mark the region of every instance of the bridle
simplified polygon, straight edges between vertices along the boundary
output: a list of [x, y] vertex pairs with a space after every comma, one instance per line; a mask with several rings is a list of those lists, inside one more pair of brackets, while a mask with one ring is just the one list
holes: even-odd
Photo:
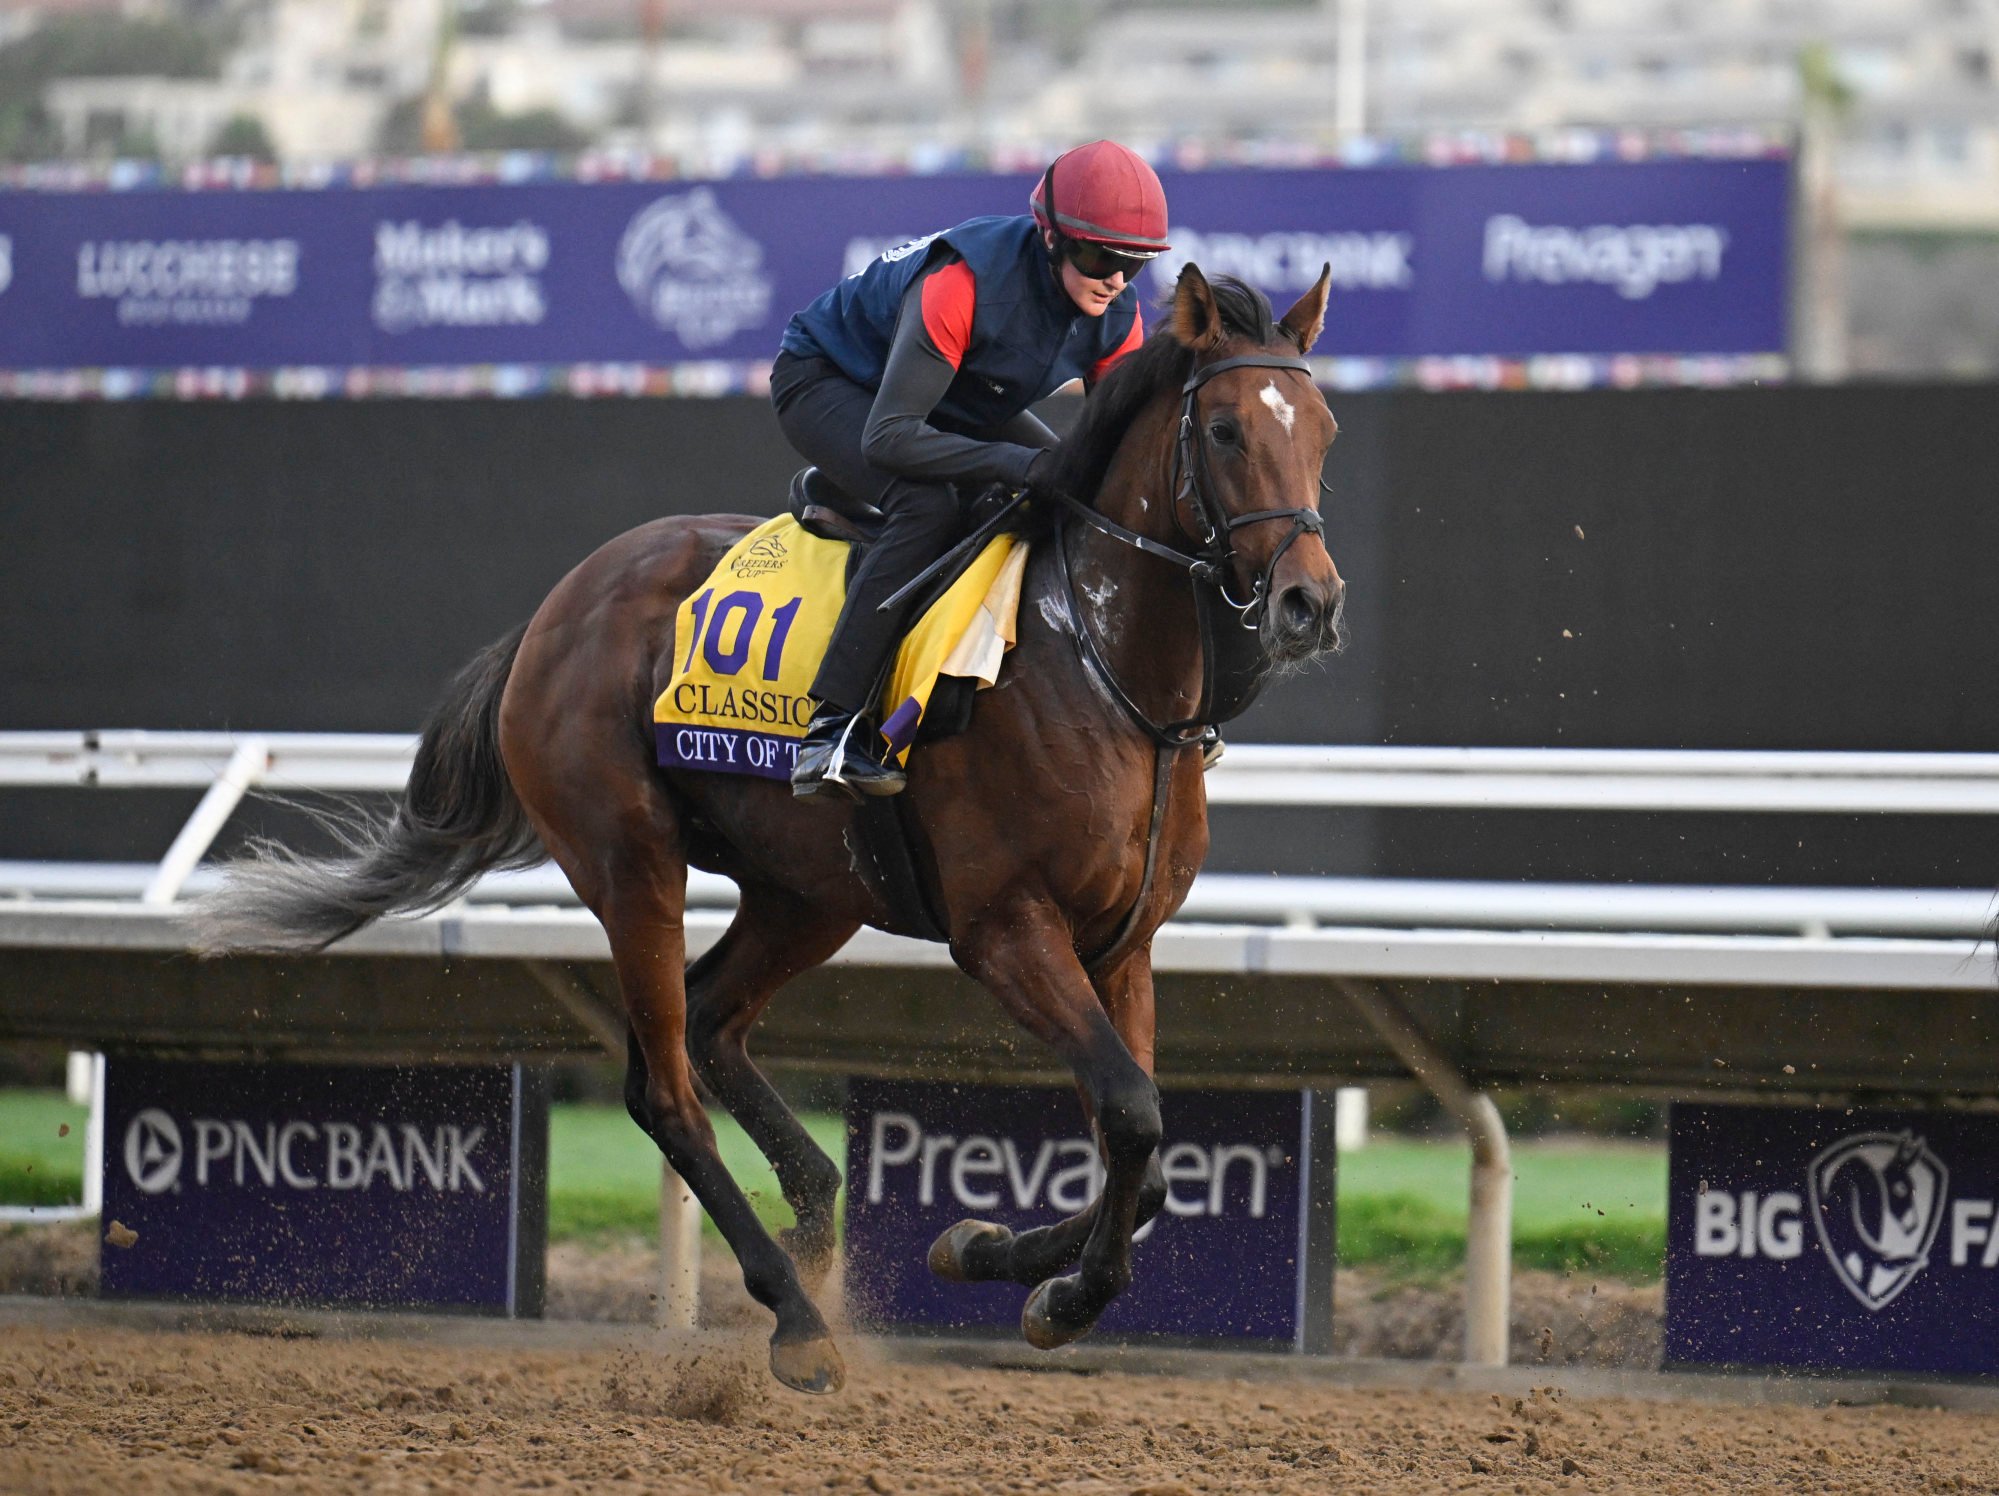
[[[1057, 492], [1065, 511], [1112, 538], [1188, 572], [1200, 634], [1203, 685], [1194, 716], [1164, 725], [1152, 720], [1121, 683], [1105, 658], [1078, 600], [1065, 523], [1056, 525], [1058, 560], [1068, 618], [1087, 670], [1154, 744], [1153, 792], [1139, 892], [1109, 941], [1083, 961], [1093, 978], [1123, 958], [1140, 932], [1158, 870], [1158, 853], [1178, 751], [1203, 741], [1212, 727], [1241, 713], [1256, 696], [1271, 667], [1258, 638], [1278, 562], [1302, 534], [1323, 532], [1323, 518], [1312, 508], [1270, 508], [1230, 517], [1213, 495], [1196, 395], [1203, 385], [1222, 372], [1247, 367], [1312, 371], [1303, 358], [1251, 353], [1195, 367], [1182, 386], [1182, 405], [1170, 483], [1175, 528], [1194, 545], [1185, 552], [1125, 528], [1068, 494]], [[1250, 524], [1289, 519], [1293, 525], [1254, 584], [1248, 602], [1238, 602], [1227, 591], [1228, 568], [1235, 558], [1233, 533]], [[1240, 629], [1218, 628], [1218, 605], [1235, 613]], [[1190, 510], [1198, 526], [1191, 532], [1179, 517]]]
[[[1201, 628], [1203, 679], [1201, 699], [1194, 716], [1176, 723], [1156, 724], [1143, 712], [1111, 671], [1075, 599], [1075, 582], [1067, 559], [1066, 527], [1057, 530], [1069, 607], [1085, 662], [1139, 726], [1163, 747], [1179, 747], [1198, 740], [1210, 725], [1238, 715], [1254, 697], [1268, 666], [1261, 659], [1245, 670], [1227, 671], [1218, 666], [1213, 598], [1233, 612], [1242, 629], [1257, 633], [1265, 619], [1277, 564], [1301, 535], [1323, 533], [1323, 518], [1316, 509], [1305, 507], [1261, 509], [1238, 515], [1227, 514], [1213, 494], [1207, 455], [1209, 445], [1199, 419], [1198, 392], [1212, 377], [1244, 367], [1296, 370], [1310, 375], [1311, 367], [1303, 358], [1269, 354], [1251, 354], [1217, 360], [1194, 369], [1185, 381], [1170, 482], [1175, 529], [1192, 544], [1184, 551], [1130, 530], [1065, 492], [1056, 494], [1068, 512], [1108, 536], [1186, 571], [1196, 587], [1197, 614]], [[1233, 533], [1252, 524], [1289, 519], [1292, 527], [1255, 580], [1248, 600], [1239, 602], [1228, 590], [1229, 571], [1236, 558]], [[1190, 512], [1196, 522], [1191, 531], [1181, 516]]]

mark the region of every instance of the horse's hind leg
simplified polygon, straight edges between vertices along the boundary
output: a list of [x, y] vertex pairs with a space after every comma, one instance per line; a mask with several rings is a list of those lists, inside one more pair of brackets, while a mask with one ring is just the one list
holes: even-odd
[[[1082, 1210], [1064, 1220], [1017, 1234], [1002, 1225], [974, 1220], [960, 1222], [941, 1235], [930, 1250], [929, 1265], [938, 1276], [953, 1281], [1007, 1281], [1033, 1287], [1075, 1266], [1095, 1226], [1104, 1197], [1101, 1193]], [[1155, 1013], [1149, 943], [1129, 955], [1096, 981], [1096, 989], [1118, 1037], [1148, 1076], [1153, 1073]], [[1148, 1160], [1141, 1184], [1134, 1218], [1135, 1230], [1154, 1218], [1166, 1199], [1167, 1188], [1157, 1149]], [[1095, 1105], [1086, 1088], [1079, 1088], [1086, 1109], [1095, 1123]]]
[[736, 916], [720, 941], [687, 969], [687, 1051], [703, 1084], [740, 1124], [770, 1162], [797, 1224], [779, 1236], [808, 1280], [817, 1281], [830, 1266], [835, 1244], [835, 1204], [841, 1173], [770, 1084], [746, 1051], [747, 1034], [774, 994], [789, 980], [833, 956], [858, 927], [853, 921], [827, 915], [784, 890], [745, 884]]
[[1107, 1173], [1075, 1275], [1042, 1281], [1023, 1310], [1023, 1332], [1030, 1343], [1046, 1350], [1082, 1336], [1131, 1280], [1130, 1247], [1141, 1191], [1162, 1134], [1158, 1093], [1151, 1078], [1117, 1031], [1075, 955], [1066, 929], [1050, 910], [1038, 909], [976, 929], [955, 944], [954, 950], [964, 968], [990, 989], [1017, 1021], [1053, 1048], [1070, 1066], [1093, 1109]]
[[665, 865], [667, 858], [654, 847], [650, 855], [612, 863], [593, 907], [607, 932], [631, 1030], [633, 1053], [625, 1091], [628, 1110], [699, 1200], [735, 1253], [749, 1293], [777, 1316], [771, 1343], [771, 1368], [780, 1381], [798, 1390], [827, 1393], [844, 1381], [844, 1369], [824, 1321], [804, 1291], [789, 1256], [770, 1237], [719, 1157], [712, 1128], [696, 1091], [685, 1045], [684, 930], [684, 864]]

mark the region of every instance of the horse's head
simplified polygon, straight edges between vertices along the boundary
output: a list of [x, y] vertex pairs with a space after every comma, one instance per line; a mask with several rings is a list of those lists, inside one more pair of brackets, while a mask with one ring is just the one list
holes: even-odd
[[1260, 633], [1265, 650], [1275, 659], [1292, 662], [1339, 647], [1344, 585], [1322, 539], [1318, 508], [1323, 463], [1338, 426], [1302, 361], [1323, 329], [1330, 279], [1329, 264], [1314, 287], [1273, 324], [1259, 293], [1231, 280], [1213, 286], [1191, 262], [1178, 276], [1170, 324], [1171, 336], [1193, 354], [1179, 429], [1177, 519], [1183, 528], [1223, 557], [1225, 593]]

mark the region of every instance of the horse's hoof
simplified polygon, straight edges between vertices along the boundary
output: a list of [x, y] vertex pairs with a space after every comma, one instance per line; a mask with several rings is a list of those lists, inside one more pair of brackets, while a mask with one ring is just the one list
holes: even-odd
[[1079, 1339], [1093, 1327], [1094, 1319], [1082, 1320], [1061, 1311], [1060, 1300], [1074, 1294], [1080, 1286], [1080, 1274], [1046, 1280], [1032, 1291], [1022, 1310], [1022, 1333], [1028, 1343], [1037, 1349], [1052, 1350]]
[[984, 1281], [983, 1277], [972, 1272], [967, 1265], [967, 1253], [976, 1246], [989, 1243], [996, 1247], [1011, 1239], [1012, 1233], [1009, 1228], [968, 1218], [951, 1227], [936, 1239], [928, 1253], [928, 1265], [932, 1273], [941, 1279], [952, 1282]]
[[826, 1394], [838, 1391], [845, 1384], [844, 1362], [830, 1337], [821, 1336], [806, 1340], [789, 1342], [772, 1341], [770, 1355], [771, 1372], [784, 1385], [794, 1390], [811, 1394]]

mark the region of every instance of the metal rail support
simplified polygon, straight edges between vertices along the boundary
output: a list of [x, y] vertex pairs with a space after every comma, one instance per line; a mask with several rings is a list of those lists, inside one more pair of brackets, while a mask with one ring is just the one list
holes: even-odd
[[[698, 1319], [701, 1209], [691, 1191], [670, 1164], [661, 1159], [658, 1284], [653, 1316], [655, 1326], [672, 1329], [694, 1329]], [[623, 1063], [627, 1057], [627, 1036], [624, 1018], [568, 966], [546, 960], [523, 963], [536, 981], [583, 1024], [612, 1058]]]
[[1466, 1262], [1464, 1363], [1469, 1365], [1506, 1366], [1509, 1356], [1512, 1183], [1509, 1146], [1502, 1119], [1488, 1094], [1474, 1090], [1398, 1000], [1353, 982], [1337, 981], [1337, 987], [1376, 1030], [1421, 1083], [1427, 1087], [1465, 1129], [1471, 1140], [1472, 1156]]
[[146, 905], [169, 905], [250, 788], [264, 776], [270, 763], [270, 748], [264, 737], [253, 736], [240, 740], [221, 775], [215, 779], [175, 839], [140, 898]]

